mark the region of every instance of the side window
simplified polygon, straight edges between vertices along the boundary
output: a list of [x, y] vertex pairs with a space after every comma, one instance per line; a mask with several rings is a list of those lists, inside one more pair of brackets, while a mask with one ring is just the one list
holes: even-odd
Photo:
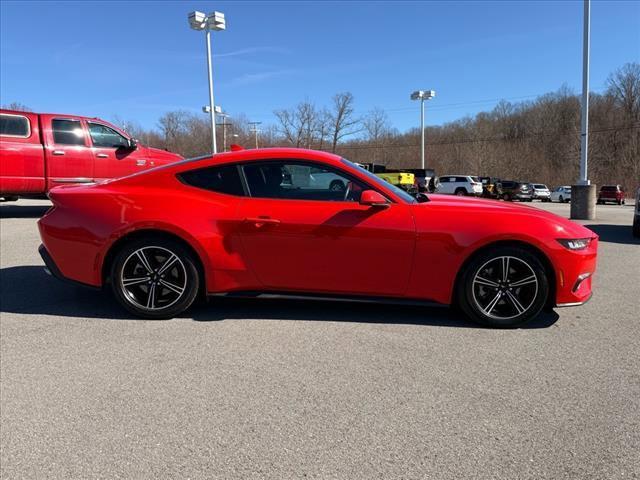
[[179, 174], [179, 178], [184, 183], [199, 188], [225, 194], [239, 196], [244, 196], [244, 191], [238, 170], [237, 165], [224, 165], [192, 170]]
[[449, 178], [451, 177], [448, 177], [444, 176], [446, 177], [441, 177], [439, 178], [439, 182], [442, 183], [449, 182]]
[[26, 138], [29, 137], [31, 133], [30, 128], [30, 124], [28, 118], [20, 115], [6, 114], [0, 114], [0, 135]]
[[80, 121], [76, 120], [58, 119], [52, 120], [53, 135], [54, 143], [61, 145], [85, 145], [84, 131], [83, 130]]
[[129, 143], [127, 139], [115, 130], [101, 124], [93, 123], [89, 123], [89, 131], [92, 141], [94, 147], [115, 148], [128, 147]]
[[262, 198], [274, 198], [296, 200], [336, 201], [359, 201], [361, 193], [365, 189], [365, 185], [358, 181], [354, 180], [338, 171], [318, 165], [302, 162], [278, 161], [265, 163], [250, 163], [243, 166], [251, 196]]
[[467, 183], [469, 180], [468, 181], [467, 177], [456, 177], [456, 182], [463, 183]]

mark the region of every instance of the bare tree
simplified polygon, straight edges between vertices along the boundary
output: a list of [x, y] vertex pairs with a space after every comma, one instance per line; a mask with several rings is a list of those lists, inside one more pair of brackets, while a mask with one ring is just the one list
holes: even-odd
[[5, 109], [19, 111], [27, 112], [31, 112], [33, 110], [32, 109], [25, 105], [19, 102], [10, 102], [12, 103], [2, 105], [0, 108]]
[[369, 111], [363, 119], [362, 123], [367, 139], [375, 143], [379, 143], [383, 138], [389, 134], [390, 129], [388, 117], [385, 111], [379, 107], [375, 107], [370, 111]]
[[297, 147], [305, 146], [310, 148], [317, 130], [318, 113], [314, 105], [308, 101], [304, 101], [299, 103], [296, 107], [290, 109], [278, 110], [274, 112], [275, 116], [279, 123], [279, 130], [288, 143]]
[[354, 116], [354, 97], [349, 91], [336, 94], [333, 98], [332, 125], [332, 133], [331, 137], [332, 145], [332, 152], [336, 152], [336, 147], [339, 141], [348, 136], [360, 132], [359, 128], [360, 120]]
[[640, 121], [640, 63], [633, 62], [624, 65], [609, 76], [607, 82], [607, 93], [613, 97], [622, 107], [628, 120], [633, 121]]

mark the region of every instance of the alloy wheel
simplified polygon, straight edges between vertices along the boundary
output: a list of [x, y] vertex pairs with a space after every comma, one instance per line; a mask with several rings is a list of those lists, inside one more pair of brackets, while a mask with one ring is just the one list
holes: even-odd
[[512, 256], [498, 256], [484, 263], [477, 271], [472, 282], [472, 293], [474, 302], [484, 315], [495, 320], [508, 320], [520, 316], [529, 310], [535, 302], [538, 294], [538, 279], [532, 267], [525, 260]]
[[150, 311], [154, 311], [170, 307], [180, 300], [187, 288], [187, 272], [184, 264], [177, 254], [166, 248], [157, 246], [146, 246], [136, 250], [128, 256], [123, 265], [119, 281], [121, 290], [125, 299], [136, 307]]

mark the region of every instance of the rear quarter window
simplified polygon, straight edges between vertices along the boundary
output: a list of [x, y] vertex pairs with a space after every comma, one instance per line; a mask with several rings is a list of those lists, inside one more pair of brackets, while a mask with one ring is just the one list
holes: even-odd
[[178, 175], [179, 180], [185, 184], [198, 188], [228, 195], [241, 196], [245, 195], [241, 179], [236, 165], [226, 165], [222, 166], [216, 166], [187, 171]]
[[26, 117], [21, 115], [5, 114], [0, 114], [0, 135], [5, 136], [26, 138], [30, 136], [31, 131], [29, 119]]

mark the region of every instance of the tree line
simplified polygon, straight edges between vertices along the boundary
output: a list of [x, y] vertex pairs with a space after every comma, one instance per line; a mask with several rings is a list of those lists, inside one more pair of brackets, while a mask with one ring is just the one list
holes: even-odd
[[[580, 153], [580, 97], [564, 86], [556, 91], [540, 96], [534, 100], [513, 103], [502, 100], [491, 110], [438, 126], [426, 127], [426, 164], [440, 175], [451, 174], [482, 175], [544, 183], [552, 186], [574, 183], [578, 177]], [[275, 123], [262, 126], [257, 136], [259, 147], [290, 146], [331, 151], [357, 162], [382, 164], [395, 167], [420, 167], [420, 128], [415, 128], [402, 133], [393, 127], [386, 112], [378, 107], [362, 114], [357, 114], [354, 97], [349, 91], [335, 94], [328, 105], [319, 107], [307, 99], [293, 106], [273, 111]], [[640, 63], [627, 63], [608, 76], [604, 93], [590, 93], [589, 132], [589, 177], [596, 185], [621, 183], [630, 191], [640, 185]], [[146, 144], [180, 153], [187, 158], [210, 152], [210, 127], [208, 117], [184, 111], [170, 111], [161, 116], [156, 129], [144, 129], [132, 122], [115, 117], [113, 121]], [[234, 143], [250, 148], [255, 146], [255, 131], [245, 114], [225, 118], [226, 125], [216, 127], [219, 150]]]

